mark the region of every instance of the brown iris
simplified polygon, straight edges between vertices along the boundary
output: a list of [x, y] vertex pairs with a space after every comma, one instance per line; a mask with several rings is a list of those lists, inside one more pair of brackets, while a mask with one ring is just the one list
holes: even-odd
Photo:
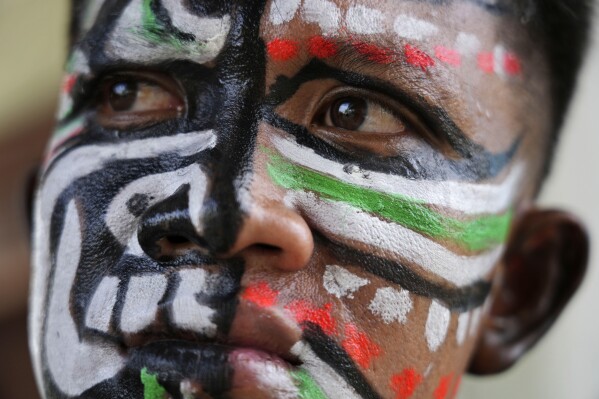
[[330, 117], [332, 122], [335, 127], [347, 130], [358, 130], [365, 120], [368, 110], [368, 103], [363, 99], [355, 97], [346, 97], [337, 100], [333, 103], [330, 109]]
[[110, 87], [108, 99], [111, 107], [114, 111], [121, 112], [130, 110], [133, 106], [137, 97], [138, 89], [137, 83], [132, 81], [120, 81], [115, 83]]
[[96, 117], [97, 122], [103, 127], [124, 130], [141, 128], [172, 119], [178, 118], [183, 115], [185, 108], [184, 96], [180, 87], [176, 81], [167, 75], [158, 73], [146, 72], [131, 72], [108, 77], [103, 80], [100, 87]]

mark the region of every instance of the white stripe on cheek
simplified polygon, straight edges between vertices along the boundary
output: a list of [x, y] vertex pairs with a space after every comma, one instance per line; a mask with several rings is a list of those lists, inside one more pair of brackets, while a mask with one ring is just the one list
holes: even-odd
[[306, 22], [314, 23], [318, 24], [324, 34], [330, 34], [334, 33], [339, 29], [341, 20], [341, 14], [339, 9], [335, 3], [327, 0], [304, 0], [303, 11], [303, 15]]
[[408, 291], [404, 290], [397, 290], [391, 287], [385, 287], [377, 290], [375, 297], [371, 302], [368, 308], [372, 313], [381, 317], [386, 324], [389, 324], [396, 321], [402, 324], [406, 323], [408, 313], [413, 309], [413, 304]]
[[402, 14], [395, 19], [394, 25], [394, 29], [397, 35], [403, 38], [413, 40], [421, 40], [438, 33], [438, 28], [434, 25], [426, 21]]
[[47, 367], [59, 390], [69, 396], [77, 396], [93, 386], [116, 375], [124, 366], [125, 361], [117, 346], [109, 342], [96, 342], [92, 344], [88, 344], [80, 339], [77, 328], [70, 313], [70, 296], [74, 283], [80, 258], [82, 237], [79, 216], [73, 200], [68, 206], [65, 217], [65, 222], [56, 257], [56, 268], [47, 313], [47, 323], [45, 335], [45, 344]]
[[301, 0], [273, 0], [271, 4], [269, 16], [271, 24], [278, 25], [288, 22], [293, 19], [300, 5]]
[[470, 314], [469, 312], [465, 312], [461, 314], [460, 314], [458, 318], [458, 325], [456, 333], [456, 340], [459, 345], [461, 345], [464, 343], [467, 331], [468, 323], [470, 318]]
[[111, 318], [113, 309], [116, 303], [117, 299], [118, 288], [120, 280], [117, 277], [112, 276], [108, 277], [104, 277], [95, 292], [86, 314], [85, 324], [89, 328], [98, 330], [104, 332], [109, 332]]
[[364, 170], [367, 174], [361, 173], [349, 173], [344, 170], [344, 165], [327, 159], [317, 154], [311, 149], [299, 145], [291, 140], [275, 136], [272, 140], [275, 147], [283, 156], [296, 163], [348, 183], [390, 194], [401, 194], [434, 205], [450, 208], [467, 214], [496, 213], [503, 212], [511, 205], [524, 172], [524, 167], [520, 164], [514, 165], [509, 174], [501, 184], [482, 184], [447, 181], [437, 181], [415, 180], [389, 174]]
[[318, 199], [315, 194], [306, 192], [296, 192], [288, 194], [293, 201], [320, 229], [338, 236], [343, 239], [356, 240], [373, 247], [382, 249], [400, 258], [414, 263], [426, 270], [458, 286], [465, 286], [476, 282], [483, 278], [493, 267], [503, 252], [503, 245], [481, 255], [467, 256], [458, 255], [439, 244], [417, 233], [398, 224], [387, 222], [370, 215], [344, 203]]
[[207, 292], [207, 272], [201, 269], [180, 270], [179, 275], [181, 280], [174, 300], [172, 304], [172, 318], [175, 324], [182, 329], [189, 330], [209, 336], [215, 335], [217, 327], [211, 320], [212, 316], [215, 314], [215, 310], [199, 303], [196, 296], [201, 293]]
[[349, 8], [346, 15], [346, 25], [349, 31], [358, 34], [373, 34], [385, 32], [384, 21], [384, 14], [379, 10], [359, 5], [360, 6], [354, 6]]
[[161, 274], [154, 274], [152, 275], [135, 276], [130, 279], [125, 301], [120, 320], [121, 330], [127, 333], [135, 333], [140, 331], [147, 327], [156, 320], [158, 309], [158, 303], [162, 298], [166, 290], [167, 284], [167, 280], [165, 276]]
[[353, 298], [353, 294], [361, 288], [371, 282], [367, 279], [362, 278], [351, 273], [342, 267], [334, 265], [327, 265], [323, 278], [323, 284], [327, 292], [339, 298], [346, 297]]
[[450, 310], [433, 300], [429, 308], [429, 312], [425, 328], [425, 333], [428, 346], [431, 351], [434, 352], [440, 347], [445, 340], [448, 330], [451, 315]]

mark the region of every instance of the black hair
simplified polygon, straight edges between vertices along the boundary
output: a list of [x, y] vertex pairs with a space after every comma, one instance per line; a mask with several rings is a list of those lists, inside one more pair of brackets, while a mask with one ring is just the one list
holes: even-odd
[[572, 96], [576, 86], [578, 74], [589, 43], [594, 0], [534, 0], [536, 12], [532, 20], [532, 26], [537, 32], [542, 40], [543, 50], [549, 66], [553, 124], [544, 171], [544, 178], [549, 174], [551, 163], [561, 129], [563, 125]]

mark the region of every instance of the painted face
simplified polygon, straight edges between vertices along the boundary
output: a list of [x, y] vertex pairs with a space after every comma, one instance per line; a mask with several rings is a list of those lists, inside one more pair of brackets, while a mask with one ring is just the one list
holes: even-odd
[[34, 279], [32, 284], [31, 343], [39, 385], [50, 398], [423, 398], [448, 399], [454, 396], [485, 316], [512, 217], [531, 195], [543, 154], [547, 91], [541, 56], [528, 41], [517, 11], [496, 1], [292, 0], [221, 2], [197, 0], [91, 0], [79, 14], [79, 38], [68, 63], [58, 127], [50, 143], [38, 191], [35, 213]]

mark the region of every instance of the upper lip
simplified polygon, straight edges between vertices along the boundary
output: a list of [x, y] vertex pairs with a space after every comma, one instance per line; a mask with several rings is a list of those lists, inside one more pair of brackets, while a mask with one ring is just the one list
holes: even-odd
[[161, 323], [157, 323], [144, 332], [131, 334], [123, 334], [120, 339], [124, 346], [129, 349], [141, 347], [159, 341], [182, 341], [190, 343], [196, 343], [200, 346], [212, 344], [238, 348], [248, 348], [274, 355], [293, 365], [300, 365], [299, 359], [291, 353], [291, 347], [301, 339], [301, 328], [292, 320], [287, 312], [281, 308], [275, 307], [264, 308], [242, 298], [239, 298], [235, 313], [227, 335], [218, 334], [214, 337], [202, 337], [192, 332], [166, 327]]

